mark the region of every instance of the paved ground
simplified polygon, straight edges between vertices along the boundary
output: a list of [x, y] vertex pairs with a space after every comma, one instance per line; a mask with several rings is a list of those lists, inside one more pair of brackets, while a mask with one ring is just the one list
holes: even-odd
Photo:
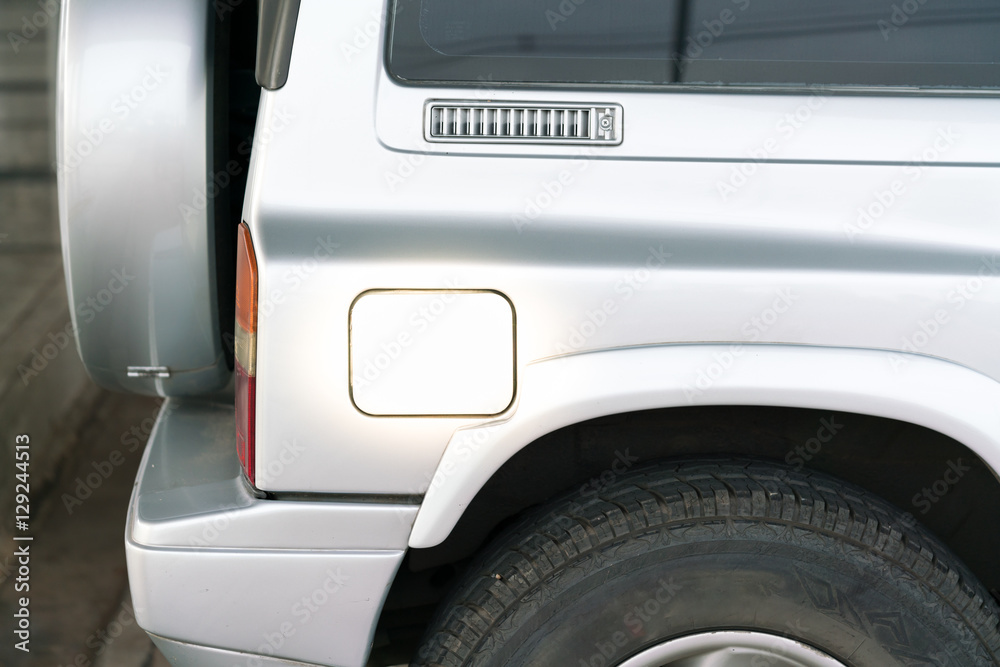
[[[86, 406], [87, 419], [78, 432], [60, 434], [72, 440], [73, 456], [66, 461], [57, 483], [41, 498], [32, 499], [41, 506], [26, 534], [35, 538], [30, 543], [31, 651], [28, 655], [14, 649], [7, 635], [0, 647], [0, 664], [12, 667], [35, 665], [94, 665], [122, 667], [142, 667], [167, 664], [154, 650], [146, 635], [136, 627], [127, 590], [123, 540], [125, 512], [142, 449], [131, 452], [121, 442], [122, 436], [152, 417], [159, 406], [155, 400], [100, 392]], [[20, 593], [15, 592], [16, 570], [0, 589], [0, 618], [11, 619]], [[48, 443], [32, 440], [32, 447], [43, 448]], [[10, 572], [12, 559], [1, 563]]]
[[[128, 594], [123, 541], [125, 513], [142, 448], [130, 453], [121, 443], [121, 435], [135, 426], [147, 425], [158, 405], [153, 399], [109, 394], [96, 388], [86, 375], [66, 328], [70, 321], [59, 244], [51, 126], [53, 58], [57, 0], [0, 0], [0, 183], [0, 357], [0, 620], [0, 666], [9, 667], [33, 666], [162, 667], [166, 663], [134, 621]], [[28, 531], [17, 531], [14, 522], [14, 443], [16, 434], [29, 434], [31, 441], [30, 484], [31, 508]], [[30, 594], [30, 654], [15, 649], [11, 630], [18, 599]], [[13, 554], [16, 546], [30, 545], [30, 579], [21, 583]], [[121, 464], [112, 463], [112, 451], [122, 450]], [[28, 592], [15, 590], [19, 583], [31, 585]], [[34, 540], [14, 542], [14, 533]]]

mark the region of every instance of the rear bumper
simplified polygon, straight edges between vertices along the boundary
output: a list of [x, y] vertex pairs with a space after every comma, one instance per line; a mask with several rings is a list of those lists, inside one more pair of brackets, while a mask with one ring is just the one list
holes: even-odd
[[234, 440], [234, 411], [229, 403], [171, 400], [165, 404], [142, 461], [129, 509], [126, 532], [126, 548], [131, 588], [138, 624], [166, 644], [184, 647], [183, 664], [215, 664], [211, 656], [244, 657], [233, 664], [286, 664], [255, 659], [264, 657], [340, 667], [363, 667], [386, 593], [403, 556], [417, 506], [364, 503], [260, 500], [252, 495], [240, 476]]

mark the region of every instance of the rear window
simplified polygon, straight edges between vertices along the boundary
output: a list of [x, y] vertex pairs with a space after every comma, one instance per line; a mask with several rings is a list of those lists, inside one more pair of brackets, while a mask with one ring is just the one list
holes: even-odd
[[396, 0], [388, 52], [389, 70], [398, 78], [413, 82], [461, 82], [754, 86], [877, 86], [951, 88], [1000, 88], [1000, 0]]

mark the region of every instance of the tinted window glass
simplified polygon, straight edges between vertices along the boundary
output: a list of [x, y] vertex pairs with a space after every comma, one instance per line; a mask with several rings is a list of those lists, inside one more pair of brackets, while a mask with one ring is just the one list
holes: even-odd
[[659, 0], [628, 0], [628, 11], [621, 11], [622, 0], [589, 0], [578, 6], [571, 0], [562, 11], [572, 8], [572, 14], [564, 16], [555, 3], [545, 3], [557, 9], [545, 9], [545, 4], [528, 0], [495, 0], [484, 2], [470, 2], [466, 0], [424, 0], [420, 22], [421, 37], [429, 46], [443, 55], [557, 57], [595, 58], [600, 57], [670, 58], [674, 47], [671, 37], [676, 31], [676, 4]]
[[461, 81], [748, 85], [863, 85], [950, 87], [1000, 87], [1000, 0], [397, 0], [389, 54], [390, 68], [397, 77], [418, 81]]

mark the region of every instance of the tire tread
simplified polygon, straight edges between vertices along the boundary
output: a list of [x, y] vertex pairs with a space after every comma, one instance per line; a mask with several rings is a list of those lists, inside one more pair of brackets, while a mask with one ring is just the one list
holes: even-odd
[[701, 461], [643, 467], [582, 500], [567, 495], [553, 502], [548, 513], [541, 511], [526, 516], [483, 553], [470, 571], [490, 574], [468, 577], [442, 606], [430, 627], [413, 667], [472, 667], [488, 646], [503, 646], [503, 638], [495, 636], [510, 615], [550, 600], [551, 593], [540, 590], [556, 576], [573, 576], [581, 568], [592, 570], [631, 539], [739, 520], [779, 525], [838, 538], [842, 548], [860, 549], [920, 582], [927, 593], [927, 605], [945, 603], [944, 614], [957, 616], [973, 631], [987, 664], [1000, 664], [1000, 635], [996, 605], [975, 579], [932, 535], [917, 524], [900, 523], [901, 512], [868, 492], [810, 471], [797, 471], [777, 464], [751, 461]]

